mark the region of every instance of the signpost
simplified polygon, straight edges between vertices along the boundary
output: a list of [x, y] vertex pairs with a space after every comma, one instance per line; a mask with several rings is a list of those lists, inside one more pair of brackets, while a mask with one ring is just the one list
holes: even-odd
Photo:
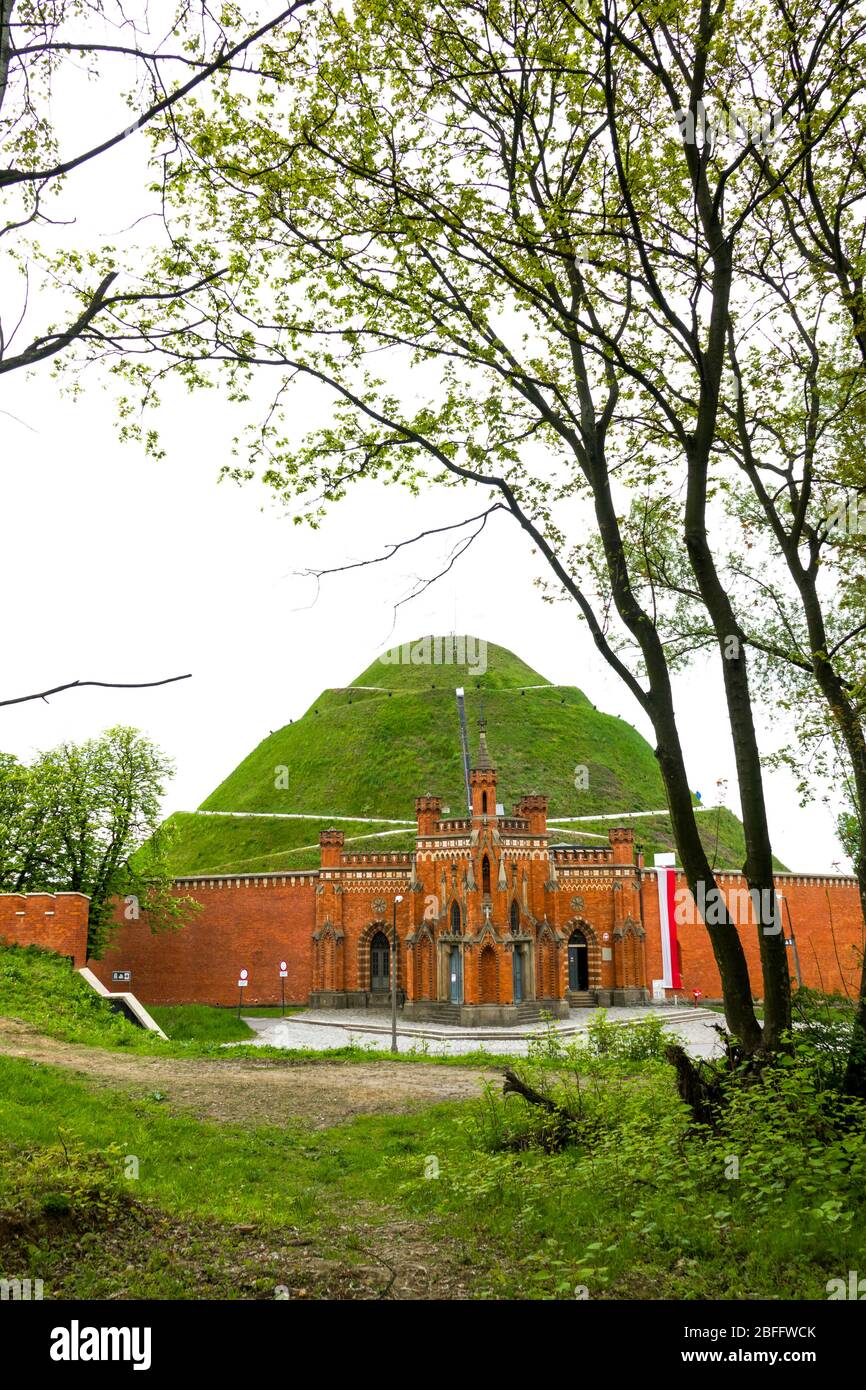
[[243, 989], [248, 986], [249, 982], [248, 975], [248, 970], [242, 968], [239, 973], [238, 985], [239, 991], [238, 1014], [238, 1020], [240, 1020], [243, 995]]
[[283, 959], [280, 963], [279, 973], [281, 984], [281, 1016], [285, 1016], [285, 982], [288, 973], [287, 968], [287, 962]]
[[403, 901], [403, 895], [396, 895], [393, 905], [392, 939], [391, 948], [391, 1008], [392, 1018], [391, 1049], [392, 1053], [398, 1053], [397, 1028], [397, 985], [398, 981], [397, 960], [397, 928], [396, 923], [397, 905]]

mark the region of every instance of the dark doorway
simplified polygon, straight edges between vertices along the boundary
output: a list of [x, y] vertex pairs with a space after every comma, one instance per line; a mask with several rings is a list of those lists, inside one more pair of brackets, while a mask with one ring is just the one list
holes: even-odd
[[488, 945], [482, 950], [479, 960], [478, 972], [479, 988], [479, 1003], [498, 1003], [498, 968], [496, 954], [492, 946]]
[[449, 955], [449, 999], [452, 1004], [462, 1004], [462, 956], [460, 947], [454, 944], [451, 948]]
[[582, 992], [588, 990], [589, 984], [588, 943], [583, 932], [576, 928], [569, 939], [568, 954], [569, 990], [576, 992]]
[[523, 1001], [524, 994], [523, 977], [523, 953], [516, 947], [513, 952], [513, 1002], [517, 1004]]
[[382, 932], [377, 932], [372, 939], [370, 951], [371, 969], [371, 991], [376, 992], [386, 992], [390, 990], [390, 946], [387, 936]]

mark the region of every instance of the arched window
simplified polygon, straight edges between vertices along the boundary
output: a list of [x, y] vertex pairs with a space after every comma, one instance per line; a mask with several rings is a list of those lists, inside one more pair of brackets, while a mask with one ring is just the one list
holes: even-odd
[[482, 814], [487, 814], [488, 810], [488, 800], [487, 793], [486, 791], [482, 793]]
[[513, 934], [519, 933], [519, 910], [516, 898], [511, 902], [510, 915], [510, 926]]
[[482, 893], [489, 896], [491, 892], [491, 872], [489, 858], [485, 853], [482, 863]]
[[460, 934], [461, 930], [461, 914], [459, 905], [455, 900], [452, 904], [450, 914], [450, 929], [452, 934]]

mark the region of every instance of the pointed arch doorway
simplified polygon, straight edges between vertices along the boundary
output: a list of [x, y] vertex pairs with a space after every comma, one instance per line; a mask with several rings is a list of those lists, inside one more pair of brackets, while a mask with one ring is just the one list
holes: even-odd
[[460, 945], [455, 943], [450, 947], [448, 961], [449, 991], [448, 996], [450, 1004], [463, 1004], [463, 970], [462, 953]]
[[587, 939], [584, 933], [577, 927], [571, 934], [568, 944], [568, 970], [569, 990], [573, 992], [586, 992], [589, 987], [589, 952]]
[[384, 932], [378, 931], [372, 938], [370, 948], [370, 984], [371, 992], [378, 994], [389, 992], [391, 987], [390, 976], [390, 945], [387, 937]]

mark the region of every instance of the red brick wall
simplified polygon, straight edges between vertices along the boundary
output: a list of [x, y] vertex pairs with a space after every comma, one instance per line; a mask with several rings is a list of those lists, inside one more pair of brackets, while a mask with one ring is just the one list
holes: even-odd
[[[425, 911], [432, 898], [440, 906], [442, 865], [419, 853], [417, 868], [424, 891], [411, 892], [407, 855], [347, 855], [334, 843], [335, 865], [320, 879], [311, 874], [179, 880], [176, 892], [199, 900], [203, 908], [181, 931], [152, 935], [146, 922], [126, 922], [118, 905], [119, 930], [103, 961], [90, 964], [107, 987], [128, 988], [146, 1003], [237, 1003], [239, 969], [250, 971], [245, 1003], [277, 1003], [280, 996], [278, 960], [287, 959], [286, 1000], [305, 1003], [312, 989], [362, 990], [368, 987], [369, 939], [376, 921], [383, 921], [389, 936], [394, 895], [404, 895], [397, 914], [399, 940], [398, 979], [416, 998], [435, 990], [435, 979], [423, 981], [421, 957], [406, 951], [406, 936], [423, 928]], [[656, 875], [638, 875], [626, 862], [630, 846], [624, 837], [612, 847], [557, 853], [557, 892], [547, 886], [549, 866], [545, 858], [519, 855], [521, 898], [523, 866], [528, 870], [527, 897], [535, 917], [545, 917], [558, 935], [559, 994], [567, 989], [567, 937], [578, 926], [589, 941], [591, 988], [648, 987], [662, 974]], [[828, 990], [857, 989], [864, 928], [854, 879], [784, 876], [777, 878], [777, 890], [785, 895], [783, 926], [787, 938], [793, 920], [804, 984]], [[0, 935], [47, 945], [68, 955], [77, 951], [62, 927], [63, 914], [44, 917], [54, 898], [0, 898]], [[706, 998], [719, 998], [722, 989], [704, 925], [678, 925], [684, 997], [698, 987]], [[756, 926], [741, 928], [756, 997], [762, 993]], [[464, 996], [468, 1004], [480, 998], [477, 949], [465, 959]], [[499, 891], [493, 864], [493, 921], [507, 923], [512, 887]], [[500, 1003], [511, 1000], [510, 955], [502, 955], [495, 990]], [[79, 903], [78, 956], [86, 936], [86, 899], [60, 894], [56, 903]], [[477, 932], [481, 924], [480, 894], [474, 894], [463, 933]], [[542, 993], [554, 963], [536, 952], [537, 993]], [[726, 893], [745, 889], [740, 874], [723, 874], [719, 879]], [[120, 986], [112, 980], [113, 970], [130, 970], [131, 982]], [[451, 897], [451, 870], [446, 871], [445, 904]], [[314, 969], [314, 952], [319, 952], [319, 974]], [[26, 916], [15, 917], [19, 903]]]
[[84, 965], [86, 956], [89, 904], [87, 897], [78, 893], [30, 893], [0, 895], [0, 938], [12, 944], [39, 946], [73, 958], [76, 968]]
[[[852, 878], [780, 876], [776, 879], [776, 892], [784, 896], [781, 911], [785, 937], [790, 938], [792, 922], [798, 950], [803, 982], [807, 987], [857, 995], [864, 939], [864, 927], [856, 881]], [[708, 998], [720, 998], [721, 986], [707, 931], [702, 923], [679, 924], [677, 930], [681, 954], [683, 989], [679, 993], [690, 996], [696, 987]], [[643, 876], [643, 906], [648, 987], [662, 972], [658, 900], [655, 874]], [[754, 994], [759, 999], [762, 991], [757, 925], [740, 926]], [[718, 881], [726, 897], [746, 886], [741, 874], [721, 874]], [[685, 879], [678, 873], [677, 890], [685, 889]], [[793, 952], [789, 950], [790, 975], [794, 978]]]
[[[279, 961], [287, 960], [286, 1002], [306, 1003], [310, 991], [312, 938], [315, 910], [315, 879], [301, 874], [250, 878], [179, 880], [175, 886], [179, 896], [191, 897], [203, 905], [201, 911], [191, 916], [187, 927], [153, 934], [145, 920], [126, 922], [123, 904], [117, 905], [116, 920], [122, 923], [102, 961], [87, 963], [107, 988], [131, 990], [144, 1004], [202, 1003], [228, 1005], [237, 1004], [239, 969], [247, 968], [250, 984], [243, 992], [246, 1005], [280, 1003]], [[131, 981], [122, 984], [112, 981], [112, 971], [131, 971]]]

